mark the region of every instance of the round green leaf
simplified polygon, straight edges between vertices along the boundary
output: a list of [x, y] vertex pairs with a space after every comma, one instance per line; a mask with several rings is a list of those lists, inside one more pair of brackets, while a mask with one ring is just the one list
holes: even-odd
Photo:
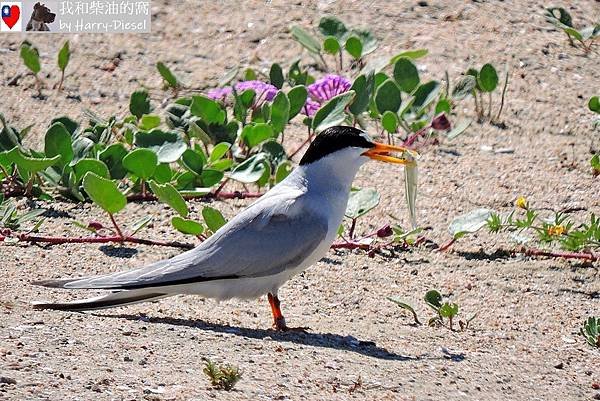
[[207, 206], [202, 209], [202, 215], [207, 226], [213, 233], [227, 223], [221, 212], [211, 207]]
[[149, 114], [151, 110], [150, 105], [150, 101], [148, 92], [144, 89], [139, 90], [135, 91], [131, 94], [129, 109], [131, 113], [139, 119], [145, 114]]
[[499, 79], [496, 70], [492, 65], [488, 63], [483, 66], [480, 71], [478, 77], [478, 82], [480, 87], [482, 91], [486, 92], [490, 92], [494, 91], [498, 84]]
[[109, 146], [98, 154], [99, 159], [105, 163], [109, 169], [110, 175], [113, 179], [121, 179], [125, 177], [126, 173], [126, 169], [123, 167], [122, 162], [123, 159], [128, 153], [124, 146], [120, 143], [116, 143]]
[[326, 53], [334, 55], [338, 53], [340, 53], [339, 52], [341, 48], [340, 44], [336, 38], [332, 36], [326, 37], [323, 43], [323, 48]]
[[202, 187], [207, 188], [214, 186], [220, 182], [224, 176], [224, 172], [214, 169], [204, 169], [200, 177], [202, 183]]
[[75, 174], [76, 182], [79, 183], [83, 178], [87, 172], [91, 172], [103, 178], [109, 179], [110, 175], [109, 170], [105, 163], [97, 159], [85, 158], [80, 160], [73, 166], [73, 170]]
[[257, 153], [235, 167], [231, 173], [230, 178], [243, 183], [253, 183], [259, 180], [262, 176], [265, 170], [265, 153]]
[[201, 176], [205, 161], [204, 156], [188, 148], [183, 154], [181, 160], [184, 166], [190, 171]]
[[39, 54], [38, 50], [28, 42], [24, 41], [20, 48], [20, 55], [26, 67], [34, 74], [38, 74], [41, 69]]
[[275, 175], [275, 180], [276, 184], [284, 180], [291, 172], [293, 168], [291, 162], [287, 160], [280, 162], [279, 165], [278, 164]]
[[273, 127], [269, 124], [263, 123], [259, 123], [254, 125], [247, 125], [243, 130], [241, 135], [247, 145], [252, 148], [256, 146], [265, 140], [270, 139], [274, 137], [274, 132]]
[[51, 158], [59, 154], [61, 158], [58, 164], [63, 167], [72, 161], [74, 154], [72, 146], [72, 139], [70, 134], [66, 128], [62, 123], [58, 122], [53, 124], [48, 130], [45, 136], [45, 144], [44, 149], [46, 156]]
[[171, 207], [179, 213], [183, 217], [187, 217], [188, 213], [188, 209], [187, 205], [185, 201], [181, 195], [171, 184], [167, 183], [162, 185], [157, 183], [153, 181], [150, 181], [149, 184], [152, 191], [157, 197], [161, 202], [165, 203]]
[[367, 188], [351, 192], [345, 213], [345, 216], [352, 219], [355, 219], [360, 217], [367, 213], [378, 205], [380, 200], [380, 194], [374, 189]]
[[204, 226], [200, 223], [193, 220], [186, 219], [176, 216], [171, 219], [171, 223], [176, 229], [184, 234], [193, 235], [200, 235], [204, 230]]
[[348, 53], [355, 59], [359, 59], [362, 55], [363, 50], [363, 46], [362, 41], [357, 37], [353, 36], [349, 38], [348, 38], [345, 44], [345, 48]]
[[436, 105], [435, 109], [435, 113], [436, 115], [443, 112], [447, 114], [450, 114], [451, 110], [451, 106], [450, 102], [446, 99], [440, 99]]
[[397, 131], [398, 123], [398, 118], [396, 114], [388, 110], [389, 111], [385, 111], [381, 119], [381, 123], [383, 128], [389, 133], [393, 133]]
[[347, 116], [345, 110], [348, 105], [352, 100], [355, 94], [356, 93], [351, 90], [336, 96], [331, 99], [315, 113], [312, 122], [312, 127], [315, 132], [320, 132], [325, 129], [339, 124], [343, 122]]
[[226, 120], [226, 111], [222, 107], [220, 103], [214, 100], [201, 95], [194, 96], [190, 108], [190, 112], [195, 116], [199, 117], [207, 124], [224, 124]]
[[409, 58], [401, 57], [395, 62], [393, 74], [396, 81], [401, 90], [407, 93], [411, 93], [419, 84], [420, 80], [417, 68], [413, 62]]
[[214, 162], [224, 157], [225, 155], [229, 150], [231, 146], [231, 144], [226, 142], [221, 142], [214, 147], [211, 153], [209, 158], [209, 162]]
[[141, 119], [139, 125], [140, 129], [148, 131], [159, 126], [161, 122], [160, 116], [152, 114], [146, 114], [141, 117]]
[[276, 63], [274, 63], [273, 65], [272, 63], [269, 73], [269, 77], [270, 83], [274, 86], [279, 89], [281, 89], [283, 85], [285, 80], [282, 69], [280, 65]]
[[390, 111], [394, 113], [398, 112], [401, 104], [401, 94], [400, 90], [397, 85], [393, 80], [389, 79], [382, 84], [382, 85], [378, 87], [375, 96], [375, 104], [380, 114]]
[[436, 309], [436, 310], [442, 306], [442, 301], [443, 299], [440, 293], [436, 290], [429, 290], [425, 295], [424, 299], [432, 308]]
[[279, 133], [283, 132], [289, 120], [290, 110], [290, 103], [287, 96], [283, 91], [279, 91], [273, 100], [271, 110], [271, 124], [275, 133]]
[[142, 179], [146, 180], [152, 177], [158, 165], [158, 158], [155, 152], [151, 150], [143, 148], [139, 148], [134, 150], [125, 156], [122, 161], [124, 167], [131, 173]]
[[152, 150], [157, 154], [159, 163], [170, 163], [178, 160], [187, 148], [186, 144], [177, 132], [169, 132], [155, 129], [149, 132], [137, 132], [135, 135], [135, 145], [141, 148], [146, 148]]
[[170, 167], [168, 163], [162, 163], [157, 166], [153, 178], [157, 183], [163, 184], [171, 181], [173, 177], [173, 172]]
[[305, 48], [311, 53], [316, 54], [320, 53], [321, 47], [318, 41], [310, 34], [305, 30], [297, 26], [293, 26], [290, 30], [293, 37]]
[[347, 34], [348, 30], [342, 21], [335, 17], [331, 16], [325, 16], [320, 19], [319, 26], [319, 31], [325, 36], [332, 36], [340, 40]]
[[127, 200], [125, 196], [118, 188], [116, 183], [111, 180], [102, 177], [92, 172], [87, 172], [83, 179], [83, 186], [90, 199], [108, 213], [113, 214], [117, 213], [125, 207], [127, 203]]
[[164, 63], [159, 61], [156, 65], [157, 69], [159, 73], [163, 79], [168, 85], [168, 86], [172, 88], [176, 88], [180, 86], [178, 78], [175, 75]]
[[591, 97], [588, 103], [588, 106], [590, 110], [596, 112], [596, 113], [600, 113], [600, 97], [598, 96], [595, 96]]
[[435, 81], [430, 81], [426, 83], [421, 85], [420, 85], [414, 93], [413, 108], [420, 111], [426, 107], [436, 99], [438, 95], [440, 90], [440, 86], [439, 82]]
[[302, 109], [306, 101], [308, 94], [306, 87], [302, 85], [299, 85], [294, 87], [289, 91], [287, 95], [290, 105], [289, 118], [290, 120], [298, 114]]
[[352, 90], [357, 94], [349, 107], [349, 111], [356, 116], [364, 112], [368, 108], [374, 84], [374, 77], [371, 73], [367, 76], [363, 75], [359, 75], [354, 81], [350, 90]]

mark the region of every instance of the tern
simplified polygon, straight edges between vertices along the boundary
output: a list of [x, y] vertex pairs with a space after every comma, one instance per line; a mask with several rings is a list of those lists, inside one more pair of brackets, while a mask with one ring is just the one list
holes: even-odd
[[38, 281], [33, 284], [54, 288], [108, 290], [112, 292], [98, 297], [63, 303], [34, 303], [34, 308], [73, 311], [96, 310], [150, 301], [179, 294], [191, 294], [221, 300], [234, 298], [251, 299], [267, 294], [274, 320], [273, 328], [282, 331], [289, 330], [279, 305], [278, 289], [287, 281], [324, 257], [335, 239], [346, 209], [352, 182], [360, 167], [370, 159], [400, 164], [412, 164], [412, 158], [397, 157], [412, 152], [407, 148], [374, 142], [360, 129], [344, 126], [336, 126], [326, 129], [315, 137], [296, 168], [287, 177], [223, 226], [210, 237], [195, 248], [171, 258], [128, 271], [82, 278], [72, 278]]

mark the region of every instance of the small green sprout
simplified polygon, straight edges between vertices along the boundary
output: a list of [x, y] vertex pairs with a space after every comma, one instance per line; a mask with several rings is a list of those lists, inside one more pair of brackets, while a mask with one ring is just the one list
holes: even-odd
[[57, 63], [59, 68], [61, 72], [61, 77], [58, 86], [58, 91], [62, 90], [64, 80], [65, 76], [65, 72], [70, 60], [71, 53], [68, 39], [63, 45], [57, 56]]
[[219, 365], [209, 359], [205, 359], [205, 366], [203, 370], [204, 374], [208, 377], [212, 386], [216, 389], [230, 391], [241, 378], [242, 374], [238, 368], [232, 365]]
[[574, 38], [588, 55], [591, 52], [593, 43], [600, 35], [600, 23], [580, 29], [576, 29], [573, 24], [571, 16], [565, 8], [559, 7], [554, 7], [550, 8], [547, 8], [545, 14], [546, 20], [560, 29], [567, 35], [569, 42], [572, 46], [575, 46]]
[[585, 336], [587, 343], [596, 348], [600, 348], [600, 317], [588, 317], [583, 326], [580, 330], [581, 335]]

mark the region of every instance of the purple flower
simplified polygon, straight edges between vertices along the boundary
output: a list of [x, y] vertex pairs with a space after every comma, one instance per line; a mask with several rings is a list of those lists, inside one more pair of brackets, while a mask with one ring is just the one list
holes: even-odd
[[270, 101], [274, 98], [278, 91], [276, 87], [270, 84], [260, 81], [254, 80], [252, 81], [243, 81], [236, 84], [235, 88], [238, 93], [251, 89], [255, 91], [256, 95], [255, 102]]
[[342, 93], [346, 92], [350, 89], [351, 85], [350, 81], [344, 77], [337, 75], [329, 74], [307, 87], [309, 96], [303, 109], [304, 114], [310, 116], [314, 115], [319, 108], [330, 99]]
[[221, 88], [216, 88], [212, 89], [207, 93], [207, 97], [211, 99], [216, 100], [225, 101], [228, 96], [232, 94], [232, 88], [230, 87], [225, 87]]
[[[247, 90], [254, 90], [255, 94], [254, 106], [257, 107], [261, 105], [264, 101], [272, 101], [278, 91], [276, 87], [270, 84], [261, 81], [253, 80], [251, 81], [242, 81], [235, 84], [235, 91], [239, 94]], [[220, 88], [216, 88], [209, 90], [206, 96], [214, 100], [225, 102], [230, 99], [233, 92], [233, 87], [224, 87]]]

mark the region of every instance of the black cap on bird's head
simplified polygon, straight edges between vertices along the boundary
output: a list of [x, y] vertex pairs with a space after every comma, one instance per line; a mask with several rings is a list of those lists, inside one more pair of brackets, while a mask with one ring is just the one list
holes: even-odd
[[339, 150], [351, 147], [356, 148], [363, 148], [365, 151], [360, 155], [375, 159], [393, 163], [406, 164], [411, 163], [408, 160], [391, 156], [390, 152], [413, 152], [406, 148], [397, 146], [383, 144], [372, 141], [364, 131], [350, 126], [335, 126], [326, 129], [316, 136], [303, 156], [299, 164], [306, 165], [323, 158]]

